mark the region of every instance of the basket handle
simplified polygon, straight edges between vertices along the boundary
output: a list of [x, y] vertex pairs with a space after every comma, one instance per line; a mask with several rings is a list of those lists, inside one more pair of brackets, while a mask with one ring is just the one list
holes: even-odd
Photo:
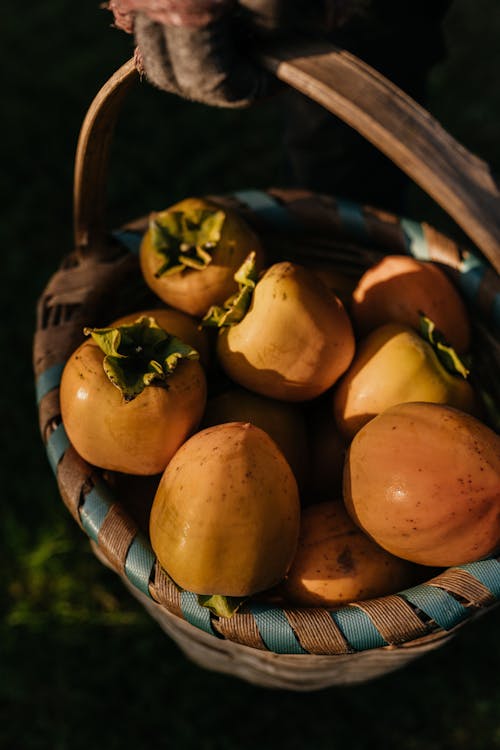
[[[280, 79], [320, 104], [356, 130], [388, 157], [437, 202], [456, 222], [475, 243], [500, 274], [500, 192], [486, 163], [468, 151], [440, 126], [429, 113], [387, 79], [353, 55], [328, 44], [307, 42], [282, 45], [260, 55], [261, 63]], [[138, 77], [133, 60], [129, 60], [109, 79], [93, 101], [82, 126], [76, 154], [74, 190], [74, 227], [76, 248], [83, 254], [106, 256], [105, 192], [109, 150], [114, 126], [125, 94]]]

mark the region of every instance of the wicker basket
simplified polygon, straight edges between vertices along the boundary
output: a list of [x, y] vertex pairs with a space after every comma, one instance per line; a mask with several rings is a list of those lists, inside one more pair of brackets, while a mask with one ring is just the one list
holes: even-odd
[[[496, 558], [451, 568], [421, 585], [386, 597], [354, 603], [331, 611], [324, 609], [283, 608], [250, 601], [232, 619], [216, 618], [198, 604], [195, 594], [178, 591], [160, 567], [148, 543], [118, 497], [114, 497], [101, 472], [82, 460], [68, 441], [60, 418], [58, 385], [65, 360], [83, 339], [83, 325], [99, 325], [148, 303], [148, 293], [140, 277], [136, 252], [143, 222], [132, 223], [110, 237], [106, 229], [104, 203], [108, 151], [121, 100], [137, 76], [131, 62], [122, 67], [101, 90], [90, 109], [82, 129], [76, 161], [75, 192], [76, 249], [53, 276], [39, 302], [34, 358], [41, 431], [64, 503], [89, 537], [95, 554], [122, 577], [129, 589], [191, 659], [207, 668], [233, 674], [258, 685], [295, 690], [313, 690], [332, 685], [362, 682], [393, 670], [445, 643], [459, 628], [495, 606], [500, 596], [500, 561]], [[474, 352], [482, 388], [493, 402], [500, 403], [497, 377], [500, 348], [494, 333], [500, 326], [500, 288], [496, 271], [500, 266], [500, 198], [484, 164], [456, 144], [429, 116], [393, 86], [350, 55], [330, 48], [282, 51], [263, 60], [279, 76], [348, 121], [386, 153], [449, 211], [482, 249], [488, 261], [461, 248], [429, 226], [334, 198], [292, 190], [245, 191], [218, 199], [241, 211], [260, 233], [271, 258], [307, 259], [334, 266], [355, 277], [386, 253], [409, 253], [419, 258], [436, 260], [446, 267], [470, 303], [474, 327]]]

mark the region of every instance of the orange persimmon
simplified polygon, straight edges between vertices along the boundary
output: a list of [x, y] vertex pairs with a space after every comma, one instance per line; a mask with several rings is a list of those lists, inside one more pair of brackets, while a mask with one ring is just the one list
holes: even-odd
[[105, 469], [139, 475], [154, 475], [164, 470], [170, 458], [199, 423], [206, 403], [206, 383], [204, 373], [194, 350], [158, 327], [152, 318], [142, 318], [134, 324], [105, 329], [88, 330], [91, 335], [72, 355], [64, 367], [60, 389], [61, 414], [68, 437], [79, 454], [92, 464]]
[[142, 240], [140, 251], [140, 264], [145, 281], [155, 294], [166, 303], [189, 314], [199, 317], [203, 315], [211, 305], [220, 304], [238, 288], [233, 275], [250, 252], [255, 252], [257, 268], [262, 269], [264, 262], [264, 252], [257, 236], [247, 223], [235, 212], [206, 199], [188, 198], [165, 210], [151, 214], [150, 225]]
[[350, 446], [345, 463], [343, 493], [347, 509], [353, 520], [383, 548], [400, 557], [425, 565], [445, 567], [471, 562], [495, 553], [500, 547], [500, 437], [476, 418], [451, 407], [429, 403], [406, 403], [391, 407], [367, 423], [355, 436]]
[[311, 607], [316, 606], [330, 607], [396, 592], [416, 582], [418, 567], [386, 552], [357, 527], [349, 517], [341, 501], [329, 501], [311, 505], [302, 512], [298, 548], [293, 564], [281, 589], [287, 602], [297, 606]]
[[353, 293], [351, 308], [353, 319], [359, 332], [365, 334], [385, 323], [394, 322], [408, 325], [418, 330], [420, 323], [420, 312], [431, 319], [453, 348], [460, 354], [468, 350], [470, 343], [470, 324], [465, 306], [457, 290], [439, 266], [432, 262], [420, 261], [408, 256], [398, 255], [387, 255], [379, 262], [367, 270], [360, 279]]

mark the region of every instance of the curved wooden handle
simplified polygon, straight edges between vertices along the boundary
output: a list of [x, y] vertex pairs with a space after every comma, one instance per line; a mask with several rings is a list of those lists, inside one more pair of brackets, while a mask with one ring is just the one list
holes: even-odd
[[[261, 54], [261, 62], [280, 79], [322, 105], [356, 130], [386, 155], [436, 201], [447, 212], [478, 246], [500, 274], [500, 193], [487, 164], [469, 152], [444, 130], [434, 118], [413, 100], [372, 68], [351, 54], [330, 45], [315, 42], [284, 45]], [[107, 82], [94, 101], [83, 124], [77, 152], [75, 178], [75, 237], [78, 249], [98, 252], [104, 243], [104, 183], [107, 166], [107, 155], [113, 126], [123, 95], [137, 75], [131, 60]]]
[[93, 255], [103, 257], [110, 253], [106, 242], [107, 231], [106, 218], [106, 195], [109, 155], [114, 129], [123, 101], [128, 91], [139, 78], [133, 58], [117, 70], [101, 89], [91, 104], [81, 127], [75, 159], [73, 200], [75, 249], [82, 255]]
[[262, 56], [262, 62], [282, 80], [322, 105], [356, 130], [386, 155], [438, 203], [472, 239], [496, 269], [500, 273], [500, 192], [486, 163], [468, 151], [440, 126], [431, 115], [397, 87], [372, 68], [348, 52], [323, 44], [307, 44], [280, 47]]

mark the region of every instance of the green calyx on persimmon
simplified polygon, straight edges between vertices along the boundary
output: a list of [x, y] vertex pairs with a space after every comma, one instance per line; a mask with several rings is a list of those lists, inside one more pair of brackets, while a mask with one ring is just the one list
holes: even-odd
[[432, 347], [438, 359], [445, 369], [453, 375], [466, 379], [470, 373], [462, 360], [451, 346], [442, 332], [437, 329], [435, 323], [428, 317], [424, 314], [420, 312], [420, 334]]
[[104, 370], [111, 383], [119, 389], [127, 402], [132, 400], [154, 381], [164, 384], [169, 376], [173, 373], [181, 359], [200, 359], [197, 351], [160, 327], [153, 318], [144, 316], [132, 323], [108, 328], [85, 328], [84, 333], [92, 337], [104, 354], [103, 365]]
[[255, 253], [252, 251], [234, 275], [234, 279], [240, 290], [226, 300], [222, 306], [212, 306], [208, 311], [202, 320], [202, 326], [222, 328], [228, 326], [234, 325], [242, 320], [248, 310], [258, 278], [256, 263]]
[[140, 251], [140, 265], [145, 282], [160, 299], [179, 310], [197, 317], [202, 317], [212, 305], [222, 305], [226, 299], [237, 291], [238, 287], [233, 275], [251, 252], [255, 252], [256, 266], [259, 271], [264, 265], [264, 252], [257, 236], [248, 224], [233, 210], [228, 209], [211, 200], [196, 198], [188, 198], [163, 211], [153, 214], [150, 227], [143, 236]]
[[150, 223], [151, 242], [154, 249], [161, 258], [162, 263], [154, 275], [158, 278], [165, 274], [177, 273], [185, 268], [191, 268], [197, 270], [205, 268], [212, 260], [211, 252], [217, 245], [220, 240], [222, 228], [225, 220], [225, 213], [220, 210], [208, 208], [188, 208], [184, 211], [168, 211], [151, 218]]
[[[477, 413], [479, 403], [473, 388], [466, 378], [467, 371], [452, 349], [444, 346], [441, 338], [435, 332], [431, 321], [424, 319], [423, 324], [431, 338], [428, 342], [410, 326], [397, 323], [387, 323], [374, 330], [360, 343], [355, 357], [350, 367], [337, 386], [333, 398], [333, 406], [336, 423], [344, 436], [349, 440], [372, 418], [395, 404], [419, 401], [446, 404], [472, 414]], [[441, 348], [436, 351], [436, 339]], [[448, 368], [442, 363], [445, 356]], [[454, 375], [449, 371], [454, 364]]]
[[220, 617], [231, 618], [238, 610], [246, 599], [246, 597], [234, 597], [219, 595], [205, 595], [199, 594], [197, 598], [199, 605], [208, 608], [215, 616]]
[[295, 263], [281, 262], [270, 267], [256, 284], [248, 311], [238, 323], [221, 328], [216, 345], [220, 363], [229, 377], [250, 390], [272, 398], [287, 401], [306, 401], [316, 397], [328, 389], [347, 369], [354, 355], [355, 344], [351, 323], [341, 302], [314, 273]]
[[189, 345], [198, 352], [201, 364], [207, 368], [210, 360], [210, 344], [207, 332], [200, 327], [197, 319], [171, 307], [166, 307], [151, 308], [137, 311], [127, 314], [112, 322], [108, 327], [112, 328], [133, 323], [141, 317], [149, 317], [154, 319], [158, 326], [168, 332], [176, 338]]
[[397, 556], [423, 565], [445, 567], [473, 562], [495, 553], [500, 547], [500, 437], [476, 418], [451, 407], [430, 403], [406, 403], [393, 406], [372, 419], [355, 436], [349, 448], [344, 468], [343, 494], [347, 510], [354, 521], [383, 548]]
[[[155, 326], [149, 326], [147, 317], [141, 324], [147, 340], [108, 333], [117, 329], [104, 329], [101, 341], [105, 351], [94, 340], [102, 335], [96, 331], [86, 339], [69, 358], [63, 371], [60, 388], [61, 415], [69, 439], [79, 455], [91, 464], [112, 471], [144, 476], [161, 473], [177, 449], [196, 428], [202, 417], [206, 401], [206, 382], [203, 369], [189, 346], [187, 359], [179, 350], [178, 344], [164, 330], [160, 336]], [[123, 377], [127, 398], [115, 381]], [[112, 380], [106, 372], [103, 362], [108, 357], [108, 372], [112, 370]], [[145, 360], [140, 357], [148, 349]]]

